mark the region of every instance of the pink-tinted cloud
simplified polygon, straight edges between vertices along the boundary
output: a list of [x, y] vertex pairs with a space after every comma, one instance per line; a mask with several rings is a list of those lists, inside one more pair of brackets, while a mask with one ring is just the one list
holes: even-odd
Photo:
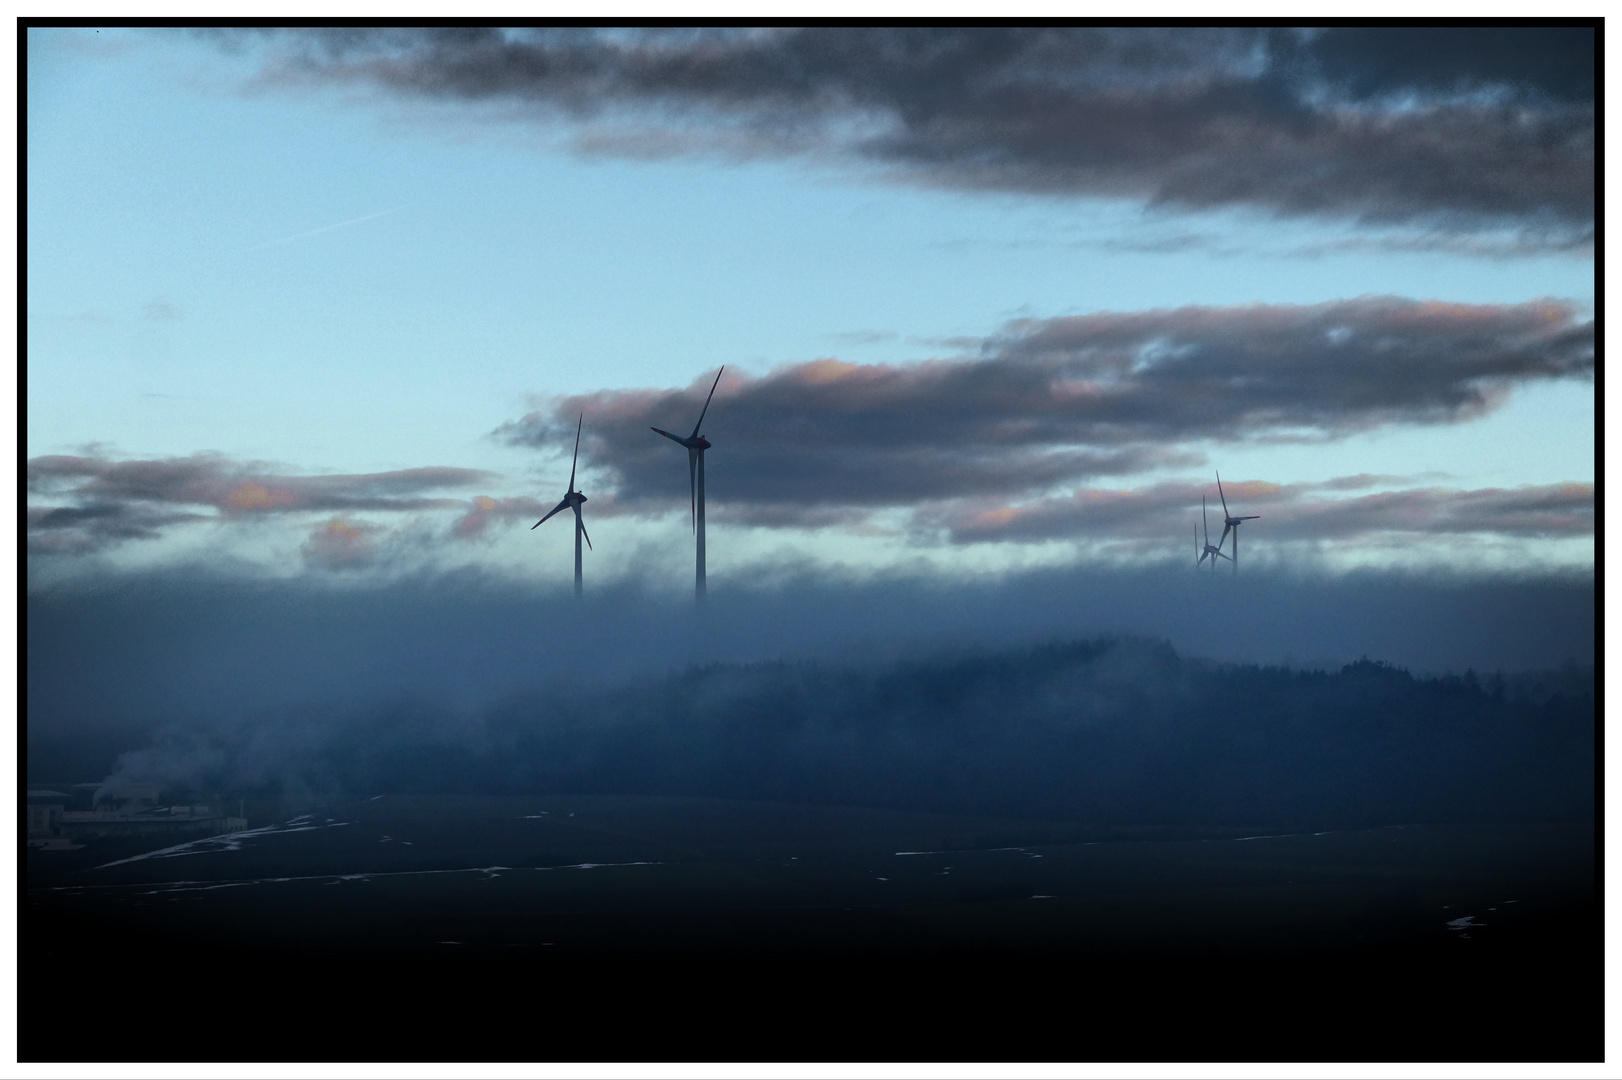
[[227, 513], [321, 510], [410, 510], [451, 505], [450, 500], [424, 497], [423, 492], [487, 482], [492, 476], [479, 470], [444, 467], [429, 467], [368, 474], [295, 476], [272, 474], [259, 464], [236, 462], [219, 455], [197, 454], [183, 458], [116, 461], [96, 456], [49, 455], [30, 459], [26, 465], [29, 492], [113, 500], [210, 506]]
[[[1593, 536], [1595, 526], [1595, 493], [1593, 484], [1575, 483], [1466, 490], [1431, 487], [1403, 489], [1349, 497], [1326, 497], [1324, 493], [1348, 489], [1341, 479], [1315, 484], [1278, 485], [1259, 481], [1223, 480], [1228, 507], [1235, 514], [1260, 514], [1261, 519], [1246, 525], [1246, 536], [1285, 541], [1341, 541], [1384, 534], [1445, 535], [1487, 534], [1510, 537], [1559, 538]], [[1215, 484], [1164, 483], [1131, 490], [1086, 489], [1066, 497], [1003, 505], [977, 505], [969, 499], [920, 514], [920, 525], [940, 529], [954, 542], [1127, 539], [1160, 541], [1187, 533], [1200, 523], [1200, 499], [1206, 498], [1213, 542], [1220, 534], [1223, 516]]]
[[525, 497], [500, 499], [484, 495], [475, 496], [465, 513], [452, 526], [452, 535], [459, 539], [472, 539], [485, 536], [490, 526], [526, 519], [533, 522], [550, 510], [552, 505], [543, 505], [542, 501]]
[[300, 550], [307, 565], [317, 568], [336, 571], [362, 569], [375, 563], [378, 557], [377, 536], [384, 531], [382, 527], [368, 522], [333, 518], [313, 531]]
[[464, 506], [464, 502], [431, 493], [488, 482], [492, 475], [475, 469], [429, 467], [368, 474], [286, 476], [257, 463], [237, 462], [220, 455], [202, 454], [170, 459], [116, 460], [96, 454], [40, 456], [27, 461], [27, 486], [30, 496], [43, 502], [29, 507], [30, 550], [38, 554], [90, 552], [129, 540], [157, 537], [165, 526], [188, 521], [241, 519], [297, 512], [407, 512]]
[[[826, 516], [828, 509], [914, 506], [971, 495], [1007, 501], [1112, 476], [1204, 462], [1190, 444], [1207, 441], [1326, 440], [1382, 426], [1458, 423], [1487, 415], [1518, 385], [1554, 379], [1592, 379], [1595, 361], [1594, 325], [1568, 304], [1469, 305], [1369, 297], [1321, 304], [1175, 309], [1018, 321], [983, 341], [978, 357], [903, 365], [858, 365], [831, 358], [782, 367], [761, 378], [727, 370], [705, 421], [709, 499], [734, 520], [786, 522], [799, 514]], [[705, 374], [685, 389], [610, 391], [565, 397], [498, 430], [498, 436], [518, 445], [555, 448], [571, 443], [577, 415], [586, 414], [581, 454], [628, 512], [686, 503], [687, 456], [648, 428], [687, 431], [698, 417], [711, 378]]]

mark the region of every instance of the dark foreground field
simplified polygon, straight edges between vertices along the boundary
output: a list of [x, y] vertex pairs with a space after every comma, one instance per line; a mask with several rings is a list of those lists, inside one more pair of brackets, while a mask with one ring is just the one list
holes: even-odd
[[157, 853], [154, 841], [101, 841], [72, 852], [30, 852], [21, 924], [20, 1053], [23, 1060], [1430, 1060], [1600, 1060], [1603, 944], [1596, 897], [1594, 828], [1582, 825], [1425, 825], [1278, 835], [1241, 828], [1146, 829], [709, 799], [576, 795], [532, 798], [397, 797], [333, 804], [234, 837]]

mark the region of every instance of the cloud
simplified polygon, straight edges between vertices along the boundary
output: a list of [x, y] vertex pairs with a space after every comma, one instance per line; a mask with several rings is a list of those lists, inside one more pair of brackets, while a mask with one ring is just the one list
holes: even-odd
[[84, 555], [130, 540], [155, 538], [169, 525], [202, 519], [205, 515], [161, 510], [153, 507], [111, 502], [93, 502], [83, 506], [28, 507], [26, 512], [27, 550], [30, 555]]
[[333, 518], [324, 525], [316, 528], [302, 547], [301, 552], [307, 565], [316, 568], [330, 570], [360, 569], [372, 565], [378, 558], [376, 535], [384, 530], [380, 526], [370, 523]]
[[[296, 512], [403, 512], [465, 505], [459, 500], [431, 496], [426, 493], [487, 482], [492, 476], [480, 470], [446, 467], [429, 467], [368, 474], [295, 476], [276, 473], [261, 463], [237, 462], [220, 455], [202, 453], [180, 458], [118, 461], [97, 452], [85, 455], [46, 455], [27, 461], [27, 485], [30, 496], [55, 501], [58, 505], [31, 505], [28, 510], [29, 551], [39, 554], [82, 554], [129, 540], [155, 538], [167, 525], [198, 520], [238, 520]], [[214, 514], [174, 510], [180, 506], [213, 508]]]
[[1595, 38], [1593, 28], [1407, 28], [1304, 30], [1225, 28], [821, 28], [584, 30], [580, 29], [329, 30], [268, 32], [255, 39], [270, 47], [258, 82], [272, 86], [355, 85], [403, 99], [451, 102], [572, 131], [579, 150], [638, 157], [699, 153], [734, 156], [799, 155], [871, 165], [908, 181], [959, 189], [1130, 198], [1177, 208], [1235, 207], [1386, 222], [1428, 222], [1458, 230], [1523, 221], [1579, 231], [1593, 223], [1595, 195]]
[[[727, 370], [706, 419], [707, 471], [717, 519], [781, 525], [802, 514], [826, 517], [828, 508], [910, 506], [973, 495], [1015, 499], [1104, 477], [1204, 462], [1187, 444], [1194, 441], [1325, 440], [1386, 425], [1456, 423], [1488, 414], [1518, 383], [1555, 378], [1592, 378], [1595, 328], [1568, 304], [1468, 305], [1366, 297], [1309, 306], [1200, 307], [1016, 321], [981, 342], [978, 357], [895, 366], [825, 359], [782, 367], [760, 378]], [[711, 376], [702, 375], [684, 390], [626, 390], [564, 397], [497, 430], [496, 436], [517, 445], [553, 448], [567, 445], [578, 413], [585, 412], [581, 458], [610, 489], [621, 512], [647, 513], [687, 503], [686, 456], [648, 428], [680, 429], [699, 415]]]
[[1399, 225], [1384, 227], [1361, 226], [1354, 235], [1308, 242], [1268, 243], [1255, 233], [1235, 234], [1187, 231], [1157, 234], [1149, 230], [1097, 240], [1078, 242], [1075, 246], [1115, 253], [1140, 254], [1198, 253], [1218, 259], [1254, 255], [1312, 260], [1347, 253], [1441, 253], [1482, 259], [1505, 260], [1555, 255], [1593, 258], [1595, 231], [1592, 225], [1579, 229], [1530, 224], [1515, 228], [1461, 232], [1454, 228]]
[[1428, 489], [1383, 492], [1346, 500], [1310, 501], [1280, 510], [1278, 516], [1282, 536], [1351, 538], [1378, 532], [1442, 534], [1482, 533], [1528, 537], [1592, 537], [1595, 529], [1595, 488], [1587, 482], [1468, 490]]
[[[1528, 257], [1565, 254], [1593, 258], [1596, 230], [1590, 225], [1583, 229], [1530, 227], [1499, 232], [1458, 233], [1440, 229], [1387, 231], [1301, 245], [1283, 254], [1312, 259], [1344, 253], [1381, 252], [1436, 252], [1487, 259], [1507, 260]], [[1242, 249], [1234, 247], [1219, 254], [1238, 254]]]
[[1418, 481], [1431, 481], [1447, 478], [1447, 474], [1433, 471], [1410, 476], [1361, 473], [1353, 475], [1333, 478], [1310, 485], [1311, 490], [1338, 491], [1363, 490], [1379, 486], [1406, 486]]
[[1407, 27], [1397, 31], [1364, 27], [1345, 27], [1327, 31], [1311, 39], [1307, 47], [1323, 78], [1359, 99], [1416, 93], [1458, 94], [1498, 88], [1518, 90], [1521, 95], [1556, 101], [1589, 102], [1595, 98], [1594, 32], [1590, 27]]
[[[1551, 538], [1593, 536], [1595, 525], [1595, 492], [1592, 483], [1530, 485], [1509, 489], [1461, 490], [1431, 487], [1379, 492], [1355, 497], [1324, 498], [1321, 492], [1354, 489], [1379, 478], [1357, 476], [1310, 484], [1278, 485], [1261, 482], [1223, 481], [1228, 507], [1235, 514], [1261, 514], [1261, 520], [1247, 528], [1246, 537], [1263, 536], [1270, 542], [1351, 540], [1381, 534], [1469, 535]], [[1207, 499], [1213, 539], [1220, 533], [1223, 515], [1212, 484], [1163, 483], [1136, 490], [1083, 490], [1066, 497], [988, 508], [965, 503], [931, 512], [924, 520], [946, 531], [953, 542], [1065, 539], [1141, 539], [1161, 548], [1166, 538], [1200, 523], [1200, 499]]]
[[545, 505], [539, 500], [524, 497], [501, 499], [480, 495], [475, 497], [464, 515], [460, 517], [452, 528], [452, 535], [459, 539], [471, 539], [485, 536], [490, 526], [495, 523], [507, 523], [521, 519], [538, 519], [556, 504]]
[[862, 346], [886, 343], [896, 340], [898, 336], [894, 331], [874, 330], [858, 330], [825, 335], [830, 339], [847, 346]]

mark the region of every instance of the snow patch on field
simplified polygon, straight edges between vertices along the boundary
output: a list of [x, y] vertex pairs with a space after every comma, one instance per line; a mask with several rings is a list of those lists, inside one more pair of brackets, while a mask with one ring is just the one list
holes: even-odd
[[154, 858], [168, 858], [208, 853], [241, 850], [244, 841], [258, 837], [284, 833], [292, 833], [344, 826], [350, 823], [332, 821], [322, 824], [311, 824], [313, 818], [307, 814], [280, 824], [276, 824], [203, 838], [114, 861], [95, 867], [101, 869]]

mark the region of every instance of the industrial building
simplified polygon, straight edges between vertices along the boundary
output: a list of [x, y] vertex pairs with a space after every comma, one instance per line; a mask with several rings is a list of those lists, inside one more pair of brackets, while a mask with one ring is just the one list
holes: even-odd
[[167, 836], [182, 834], [218, 835], [247, 829], [246, 817], [229, 815], [208, 804], [190, 803], [166, 805], [161, 804], [162, 788], [151, 784], [72, 784], [65, 791], [53, 786], [28, 790], [26, 809], [27, 840], [29, 847], [44, 850], [68, 850], [82, 846], [82, 841], [92, 837]]

